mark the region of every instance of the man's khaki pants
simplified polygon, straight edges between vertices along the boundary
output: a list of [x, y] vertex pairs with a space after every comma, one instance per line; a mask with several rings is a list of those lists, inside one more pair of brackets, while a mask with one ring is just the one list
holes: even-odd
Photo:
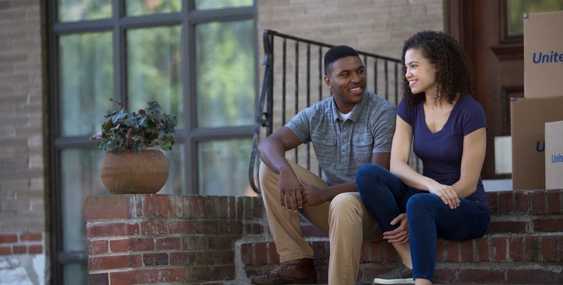
[[[358, 192], [339, 194], [330, 201], [313, 207], [304, 207], [303, 211], [306, 218], [320, 229], [329, 234], [330, 244], [330, 255], [328, 273], [328, 285], [351, 285], [356, 283], [359, 267], [363, 238], [374, 238], [377, 227], [362, 203]], [[260, 165], [260, 184], [270, 229], [281, 262], [304, 258], [314, 258], [313, 250], [304, 238], [300, 226], [299, 215], [297, 211], [289, 210], [281, 206], [280, 195], [278, 188], [278, 175], [263, 163]], [[299, 181], [325, 189], [326, 184], [317, 176], [294, 163], [290, 162], [292, 168]]]

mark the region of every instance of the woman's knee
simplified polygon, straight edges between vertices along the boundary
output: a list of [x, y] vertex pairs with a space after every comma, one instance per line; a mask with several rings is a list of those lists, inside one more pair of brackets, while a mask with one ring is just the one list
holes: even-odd
[[386, 174], [387, 170], [377, 165], [373, 164], [366, 164], [359, 167], [357, 171], [356, 178], [356, 182], [359, 188], [363, 188], [362, 186], [372, 185], [379, 182], [384, 175]]
[[430, 193], [419, 193], [421, 194], [416, 194], [412, 196], [408, 199], [406, 207], [408, 215], [417, 215], [426, 213], [431, 212], [438, 206], [440, 206], [440, 203], [443, 203], [438, 196]]

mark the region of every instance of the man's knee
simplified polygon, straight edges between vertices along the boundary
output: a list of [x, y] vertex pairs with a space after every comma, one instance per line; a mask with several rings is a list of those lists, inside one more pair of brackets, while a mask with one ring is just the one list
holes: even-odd
[[358, 193], [349, 192], [351, 193], [343, 193], [339, 194], [333, 198], [330, 204], [330, 213], [331, 219], [337, 219], [346, 218], [348, 219], [356, 217], [361, 218], [361, 214], [363, 210], [363, 206]]
[[260, 178], [261, 178], [265, 175], [270, 175], [275, 173], [261, 160], [259, 166], [259, 170]]

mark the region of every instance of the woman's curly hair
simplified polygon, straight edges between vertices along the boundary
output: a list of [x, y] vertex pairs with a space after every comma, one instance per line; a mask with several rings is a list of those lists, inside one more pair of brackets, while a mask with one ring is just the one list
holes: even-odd
[[[404, 64], [406, 51], [410, 49], [419, 49], [424, 57], [428, 59], [436, 68], [436, 78], [438, 93], [446, 98], [449, 103], [453, 103], [457, 95], [469, 95], [471, 92], [471, 82], [469, 68], [463, 50], [456, 40], [450, 36], [442, 32], [428, 31], [423, 31], [415, 34], [408, 39], [404, 44], [402, 52], [402, 61]], [[409, 104], [413, 106], [425, 100], [425, 96], [415, 96], [412, 94], [407, 80], [403, 77], [403, 84], [404, 96]]]

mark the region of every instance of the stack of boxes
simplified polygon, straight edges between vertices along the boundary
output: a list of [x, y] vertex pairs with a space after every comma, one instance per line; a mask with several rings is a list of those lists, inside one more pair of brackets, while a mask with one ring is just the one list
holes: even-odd
[[511, 130], [512, 138], [513, 186], [515, 190], [530, 189], [563, 189], [563, 11], [543, 13], [531, 13], [524, 20], [524, 98], [511, 101]]

